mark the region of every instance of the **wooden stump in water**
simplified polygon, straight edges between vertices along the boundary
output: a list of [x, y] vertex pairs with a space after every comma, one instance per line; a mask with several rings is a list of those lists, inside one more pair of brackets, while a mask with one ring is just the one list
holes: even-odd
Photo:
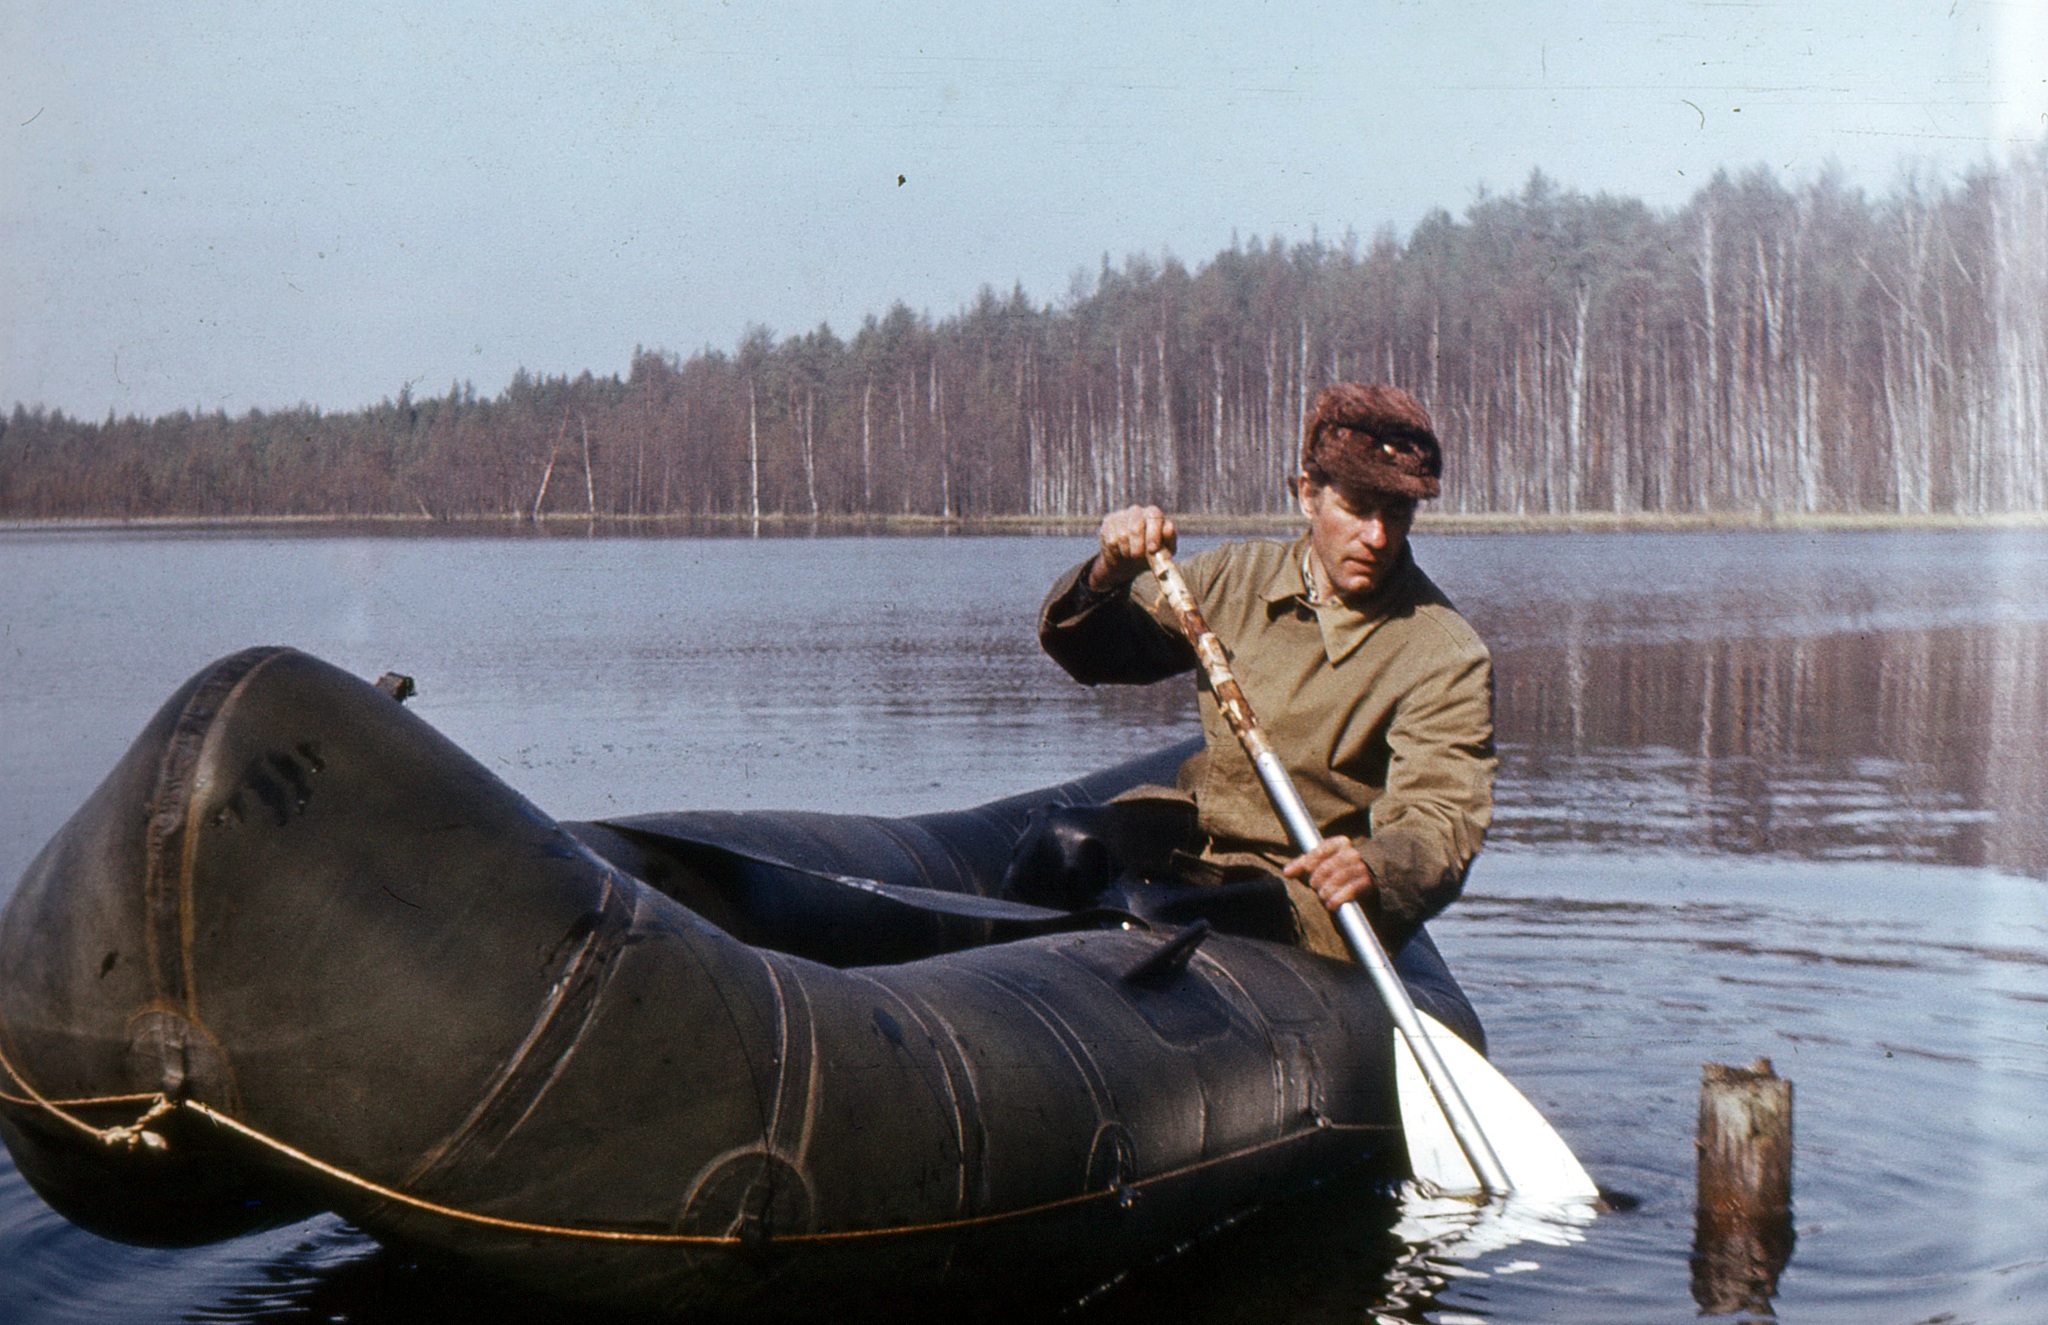
[[1697, 1136], [1698, 1165], [1695, 1244], [1692, 1262], [1692, 1295], [1705, 1314], [1753, 1311], [1766, 1315], [1795, 1240], [1791, 1219], [1792, 1083], [1777, 1077], [1768, 1059], [1759, 1059], [1748, 1068], [1716, 1064], [1703, 1065]]

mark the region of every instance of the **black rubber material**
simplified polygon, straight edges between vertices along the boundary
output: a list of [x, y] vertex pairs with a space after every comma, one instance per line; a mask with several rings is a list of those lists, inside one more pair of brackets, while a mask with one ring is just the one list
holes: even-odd
[[[1065, 1300], [1219, 1223], [1361, 1161], [1399, 1169], [1389, 1023], [1361, 971], [1285, 946], [1217, 931], [1143, 981], [1125, 980], [1177, 932], [1109, 909], [1070, 914], [997, 897], [1014, 846], [1038, 806], [1093, 803], [1170, 770], [1185, 750], [969, 811], [899, 820], [807, 814], [685, 814], [559, 825], [383, 692], [303, 653], [264, 648], [226, 658], [186, 684], [30, 868], [0, 919], [0, 1047], [35, 1091], [58, 1101], [164, 1094], [197, 1102], [342, 1171], [439, 1207], [554, 1229], [519, 1232], [378, 1197], [181, 1111], [162, 1121], [167, 1151], [107, 1147], [55, 1121], [0, 1071], [0, 1130], [26, 1179], [59, 1211], [101, 1234], [160, 1246], [202, 1242], [332, 1208], [377, 1236], [546, 1295], [616, 1310], [762, 1316], [924, 1315], [965, 1306]], [[1421, 936], [1396, 956], [1420, 1003], [1476, 1042], [1477, 1022], [1434, 948]], [[134, 1120], [142, 1101], [68, 1106], [99, 1127]], [[640, 1243], [591, 1238], [602, 1230], [652, 1235]]]

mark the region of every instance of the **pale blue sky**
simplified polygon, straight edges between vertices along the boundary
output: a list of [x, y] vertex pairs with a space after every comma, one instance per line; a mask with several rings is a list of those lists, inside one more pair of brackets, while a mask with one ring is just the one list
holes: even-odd
[[730, 348], [750, 321], [792, 334], [827, 320], [844, 334], [895, 299], [944, 316], [986, 283], [1051, 299], [1108, 254], [1169, 251], [1194, 264], [1240, 236], [1405, 229], [1434, 206], [1461, 212], [1480, 187], [1512, 191], [1537, 166], [1568, 186], [1676, 204], [1717, 167], [1769, 166], [1794, 184], [1834, 162], [1856, 183], [1882, 191], [1908, 166], [1948, 173], [2048, 130], [2048, 0], [1422, 3], [911, 5], [590, 3], [294, 4], [271, 0], [185, 0], [177, 5], [0, 0], [0, 398], [94, 415], [313, 403], [336, 410], [465, 378], [494, 393], [519, 365], [538, 372], [623, 371], [633, 346]]

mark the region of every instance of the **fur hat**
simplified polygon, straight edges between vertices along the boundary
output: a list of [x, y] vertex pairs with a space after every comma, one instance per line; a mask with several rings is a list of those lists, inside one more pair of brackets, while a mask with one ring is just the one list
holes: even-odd
[[1316, 485], [1336, 487], [1341, 494], [1359, 493], [1427, 500], [1440, 495], [1441, 451], [1426, 411], [1410, 393], [1389, 385], [1342, 383], [1321, 389], [1304, 427], [1301, 469]]

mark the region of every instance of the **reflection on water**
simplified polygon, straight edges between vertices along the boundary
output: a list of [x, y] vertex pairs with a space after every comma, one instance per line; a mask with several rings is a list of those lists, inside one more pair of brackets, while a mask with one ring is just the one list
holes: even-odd
[[1502, 776], [1495, 842], [1630, 850], [1656, 848], [1985, 865], [2048, 876], [2048, 533], [2036, 529], [1951, 533], [1550, 536], [1432, 544], [1425, 559], [1495, 650]]
[[[1110, 1322], [1570, 1320], [1585, 1325], [1692, 1320], [1693, 1161], [1699, 1063], [1769, 1056], [1798, 1089], [1794, 1254], [1775, 1305], [1800, 1322], [1956, 1320], [2032, 1325], [2048, 1297], [2048, 1143], [2038, 1121], [2048, 1074], [2048, 531], [1421, 537], [1420, 558], [1495, 648], [1504, 764], [1497, 826], [1462, 901], [1431, 927], [1486, 1022], [1496, 1063], [1569, 1140], [1601, 1187], [1637, 1198], [1566, 1246], [1404, 1245], [1393, 1198], [1342, 1183], [1219, 1235], [1204, 1252], [1143, 1271], [1082, 1314]], [[368, 677], [393, 668], [420, 678], [415, 709], [547, 810], [567, 818], [681, 807], [797, 806], [902, 813], [959, 805], [1070, 776], [1176, 740], [1193, 722], [1186, 684], [1088, 692], [1039, 657], [1028, 626], [1042, 586], [1088, 547], [1079, 539], [586, 540], [67, 536], [0, 534], [0, 895], [171, 690], [207, 660], [256, 642], [293, 642]], [[153, 1325], [160, 1320], [422, 1322], [476, 1313], [477, 1294], [329, 1220], [188, 1253], [113, 1247], [68, 1227], [0, 1161], [0, 1322]], [[489, 1313], [554, 1325], [574, 1320], [519, 1303]]]
[[1499, 656], [1498, 722], [1505, 770], [1496, 842], [1571, 843], [1613, 848], [1678, 847], [1711, 851], [1918, 860], [2048, 872], [2048, 624], [2031, 623], [1748, 639], [1643, 643], [1569, 639], [1506, 649]]
[[1571, 1247], [1584, 1242], [1596, 1211], [1587, 1203], [1554, 1204], [1531, 1202], [1514, 1196], [1484, 1202], [1468, 1198], [1433, 1196], [1410, 1185], [1401, 1192], [1400, 1217], [1392, 1232], [1403, 1249], [1386, 1276], [1387, 1283], [1375, 1312], [1375, 1325], [1427, 1320], [1426, 1314], [1442, 1306], [1442, 1295], [1450, 1285], [1541, 1271], [1550, 1249]]

